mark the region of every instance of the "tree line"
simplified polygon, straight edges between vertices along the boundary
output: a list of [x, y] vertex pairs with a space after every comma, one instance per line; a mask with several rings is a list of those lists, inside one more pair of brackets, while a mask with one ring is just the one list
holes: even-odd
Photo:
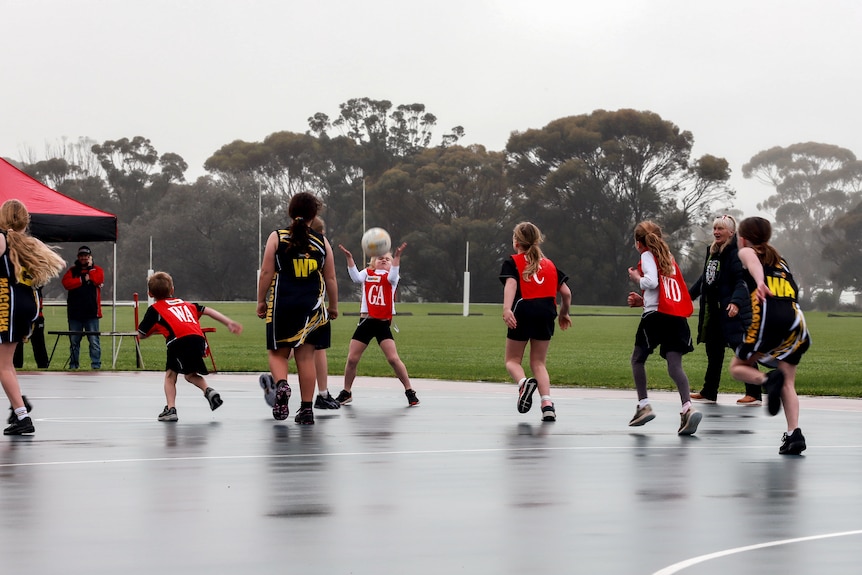
[[[231, 141], [212, 153], [204, 165], [207, 175], [186, 182], [187, 163], [176, 153], [159, 153], [149, 139], [139, 136], [98, 143], [85, 138], [57, 144], [43, 159], [10, 160], [26, 173], [66, 195], [119, 216], [117, 299], [129, 299], [134, 291], [144, 295], [147, 268], [170, 271], [183, 298], [206, 300], [253, 300], [261, 247], [270, 231], [287, 224], [286, 207], [293, 193], [309, 190], [323, 201], [327, 235], [333, 245], [343, 244], [357, 254], [363, 226], [387, 228], [395, 242], [407, 241], [399, 293], [403, 300], [460, 301], [463, 291], [463, 273], [469, 256], [472, 302], [500, 302], [502, 290], [497, 277], [502, 259], [511, 252], [511, 230], [518, 221], [533, 220], [547, 237], [542, 249], [569, 275], [575, 304], [620, 305], [631, 288], [623, 271], [638, 260], [632, 238], [634, 224], [647, 218], [660, 223], [690, 282], [699, 275], [714, 216], [726, 213], [742, 216], [733, 206], [736, 193], [728, 184], [731, 168], [725, 158], [708, 154], [692, 158], [693, 135], [651, 111], [603, 110], [556, 119], [544, 127], [511, 134], [504, 150], [490, 151], [480, 145], [459, 145], [466, 131], [458, 125], [433, 144], [436, 117], [419, 104], [393, 106], [390, 101], [356, 97], [340, 105], [335, 118], [319, 112], [309, 117], [306, 133], [276, 131], [259, 142]], [[806, 303], [835, 308], [842, 291], [862, 291], [862, 166], [850, 149], [810, 142], [763, 150], [742, 167], [743, 176], [764, 182], [775, 190], [758, 208], [772, 215], [775, 246], [790, 260]], [[358, 292], [345, 273], [337, 273], [342, 299], [357, 299]], [[112, 267], [110, 245], [95, 248], [102, 266]], [[63, 294], [57, 281], [45, 289], [47, 298]], [[105, 297], [110, 297], [115, 286], [107, 285]]]

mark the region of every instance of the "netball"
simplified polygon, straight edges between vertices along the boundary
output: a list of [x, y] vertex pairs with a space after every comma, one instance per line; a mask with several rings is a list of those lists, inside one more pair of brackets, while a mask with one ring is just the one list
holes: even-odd
[[391, 239], [389, 233], [385, 230], [378, 227], [368, 229], [364, 234], [361, 241], [362, 249], [367, 256], [374, 257], [382, 255], [390, 251], [391, 245]]

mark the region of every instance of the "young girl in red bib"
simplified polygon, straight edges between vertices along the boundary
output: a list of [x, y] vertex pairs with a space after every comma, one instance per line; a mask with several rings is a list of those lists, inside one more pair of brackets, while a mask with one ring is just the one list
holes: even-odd
[[650, 221], [644, 221], [637, 225], [634, 232], [635, 246], [640, 254], [640, 260], [637, 266], [628, 269], [629, 278], [643, 291], [642, 295], [635, 292], [630, 293], [627, 299], [629, 307], [643, 307], [643, 313], [637, 331], [631, 361], [633, 376], [639, 400], [634, 417], [629, 421], [629, 426], [641, 426], [655, 418], [648, 396], [645, 362], [655, 349], [660, 347], [660, 354], [667, 362], [668, 374], [677, 386], [681, 401], [679, 435], [691, 435], [695, 433], [703, 415], [694, 409], [691, 402], [689, 381], [682, 367], [682, 356], [694, 350], [687, 318], [693, 313], [693, 306], [682, 275], [667, 244], [662, 237], [661, 227]]
[[412, 387], [406, 367], [398, 354], [391, 328], [392, 319], [394, 312], [394, 297], [399, 279], [400, 258], [407, 244], [403, 242], [393, 254], [388, 252], [379, 256], [371, 258], [369, 267], [362, 270], [358, 270], [351, 252], [342, 245], [338, 246], [347, 258], [348, 272], [353, 282], [363, 284], [359, 323], [350, 341], [347, 360], [344, 372], [344, 388], [337, 397], [337, 401], [343, 405], [352, 402], [352, 385], [356, 375], [358, 363], [372, 339], [376, 339], [385, 357], [404, 387], [409, 407], [418, 405], [419, 401]]
[[[554, 332], [554, 321], [557, 317], [561, 329], [565, 330], [572, 325], [569, 313], [572, 293], [566, 283], [568, 277], [554, 265], [552, 261], [544, 256], [540, 248], [543, 237], [538, 227], [529, 222], [521, 222], [514, 228], [512, 244], [516, 253], [504, 260], [499, 277], [504, 286], [503, 319], [508, 329], [505, 352], [505, 362], [508, 373], [519, 384], [517, 409], [521, 413], [527, 413], [532, 407], [532, 396], [538, 388], [541, 399], [542, 421], [556, 421], [555, 407], [550, 394], [550, 377], [545, 364], [551, 338]], [[527, 377], [522, 362], [528, 342], [530, 346], [529, 362], [533, 377]], [[559, 293], [561, 301], [559, 316], [557, 310], [557, 297]]]

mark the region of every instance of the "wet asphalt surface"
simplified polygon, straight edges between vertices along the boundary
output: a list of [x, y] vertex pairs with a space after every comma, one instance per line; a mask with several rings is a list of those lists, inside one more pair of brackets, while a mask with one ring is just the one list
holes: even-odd
[[[357, 378], [352, 405], [330, 411], [315, 410], [315, 426], [273, 421], [254, 374], [213, 374], [207, 379], [226, 401], [215, 413], [192, 385], [180, 382], [176, 424], [155, 420], [164, 405], [160, 372], [128, 373], [21, 374], [22, 387], [34, 406], [35, 436], [0, 438], [0, 569], [1, 573], [128, 574], [160, 573], [469, 574], [581, 573], [586, 574], [854, 574], [862, 573], [862, 401], [803, 397], [800, 423], [809, 443], [803, 456], [778, 456], [784, 416], [769, 417], [763, 408], [737, 407], [734, 396], [721, 396], [718, 405], [699, 405], [705, 416], [696, 435], [680, 438], [677, 394], [650, 392], [657, 418], [640, 429], [626, 426], [635, 408], [635, 391], [554, 389], [558, 422], [541, 423], [537, 405], [526, 415], [515, 411], [515, 385], [414, 380], [421, 405], [409, 409], [397, 379]], [[330, 377], [332, 395], [340, 391], [339, 378]]]

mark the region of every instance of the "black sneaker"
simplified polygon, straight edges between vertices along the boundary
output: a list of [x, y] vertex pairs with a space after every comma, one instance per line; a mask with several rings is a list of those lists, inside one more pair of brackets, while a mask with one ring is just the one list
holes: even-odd
[[177, 412], [175, 407], [171, 407], [165, 406], [164, 410], [161, 413], [158, 417], [158, 420], [164, 422], [174, 422], [178, 421], [178, 417]]
[[781, 394], [784, 382], [784, 374], [778, 369], [774, 369], [767, 374], [767, 378], [764, 385], [767, 395], [767, 405], [768, 413], [773, 416], [779, 412], [781, 407]]
[[328, 391], [325, 396], [320, 394], [318, 394], [315, 400], [314, 408], [319, 409], [338, 409], [342, 406], [335, 398], [334, 399]]
[[532, 406], [532, 394], [536, 391], [538, 383], [533, 377], [529, 378], [526, 378], [519, 388], [519, 394], [517, 408], [520, 413], [525, 413], [529, 412]]
[[302, 425], [315, 425], [313, 410], [311, 407], [303, 407], [298, 410], [295, 419], [295, 423]]
[[352, 393], [349, 391], [343, 389], [337, 396], [336, 401], [341, 405], [346, 405], [352, 401]]
[[289, 415], [289, 409], [288, 404], [291, 393], [291, 389], [286, 380], [281, 380], [278, 384], [276, 392], [275, 402], [272, 411], [274, 419], [279, 420], [285, 420]]
[[542, 412], [542, 421], [547, 422], [551, 422], [556, 421], [555, 405], [552, 402], [551, 404], [543, 406], [541, 410]]
[[32, 420], [29, 416], [27, 416], [20, 420], [16, 419], [10, 426], [4, 429], [4, 435], [18, 435], [31, 434], [35, 432]]
[[[14, 412], [14, 410], [10, 404], [10, 414], [7, 420], [7, 424], [13, 424], [18, 420], [17, 416]], [[32, 406], [28, 400], [26, 396], [22, 395], [22, 399], [24, 403], [24, 406], [29, 414], [32, 410]]]
[[779, 454], [800, 455], [807, 447], [806, 442], [800, 428], [796, 428], [789, 436], [787, 433], [783, 433], [782, 444], [779, 450]]
[[204, 393], [205, 397], [209, 403], [210, 409], [214, 411], [223, 405], [223, 401], [218, 393], [212, 387], [208, 387]]
[[408, 406], [417, 406], [420, 402], [413, 389], [408, 389], [404, 391], [408, 401]]

